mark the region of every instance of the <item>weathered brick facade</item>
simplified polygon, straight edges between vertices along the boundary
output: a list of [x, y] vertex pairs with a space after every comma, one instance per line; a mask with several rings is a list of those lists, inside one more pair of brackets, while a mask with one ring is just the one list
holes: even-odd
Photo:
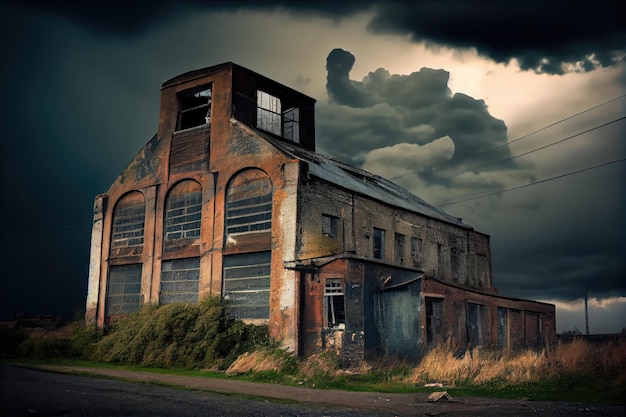
[[497, 348], [538, 347], [555, 336], [554, 305], [501, 297], [492, 289], [490, 238], [385, 179], [315, 153], [314, 99], [234, 64], [228, 63], [180, 75], [162, 84], [161, 109], [157, 134], [143, 147], [106, 193], [95, 197], [86, 320], [101, 326], [148, 303], [195, 302], [208, 295], [221, 295], [230, 301], [235, 315], [251, 323], [268, 325], [271, 336], [281, 341], [284, 348], [307, 355], [321, 349], [336, 349], [346, 364], [383, 353], [419, 357], [428, 346], [446, 340], [460, 347], [479, 344]]

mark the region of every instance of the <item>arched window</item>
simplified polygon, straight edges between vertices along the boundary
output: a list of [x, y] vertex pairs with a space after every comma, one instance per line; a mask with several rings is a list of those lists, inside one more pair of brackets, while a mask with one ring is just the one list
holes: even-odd
[[169, 241], [181, 239], [196, 239], [200, 237], [201, 223], [202, 194], [200, 185], [196, 182], [191, 180], [186, 180], [179, 183], [172, 188], [169, 193], [166, 200], [165, 210], [164, 241]]
[[272, 199], [273, 189], [271, 180], [263, 171], [256, 169], [249, 169], [240, 173], [230, 181], [227, 192], [226, 223], [226, 234], [233, 234], [265, 231], [271, 229], [272, 206]]
[[113, 223], [111, 237], [111, 256], [135, 255], [142, 253], [144, 239], [145, 205], [143, 194], [137, 191], [126, 194], [118, 201], [113, 212]]

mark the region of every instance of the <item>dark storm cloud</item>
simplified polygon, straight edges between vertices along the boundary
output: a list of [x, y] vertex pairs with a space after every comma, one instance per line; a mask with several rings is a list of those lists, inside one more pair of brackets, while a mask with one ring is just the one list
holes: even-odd
[[[504, 160], [510, 155], [507, 145], [507, 129], [505, 123], [490, 115], [484, 102], [461, 93], [452, 94], [448, 86], [449, 73], [442, 69], [423, 68], [408, 75], [392, 75], [382, 67], [370, 73], [361, 81], [352, 81], [349, 74], [356, 59], [350, 52], [335, 48], [327, 57], [327, 89], [331, 102], [341, 106], [333, 106], [332, 112], [340, 112], [341, 117], [328, 117], [320, 120], [320, 145], [332, 148], [334, 154], [359, 164], [369, 152], [380, 148], [403, 144], [425, 145], [448, 135], [454, 144], [454, 154], [450, 160], [440, 159], [431, 169], [440, 171], [447, 168], [478, 170], [488, 160]], [[415, 166], [422, 177], [434, 182], [443, 182], [444, 178], [435, 176]], [[341, 128], [334, 123], [337, 119], [341, 120]], [[342, 149], [333, 145], [342, 143]], [[508, 162], [504, 167], [515, 166]], [[498, 165], [497, 169], [502, 169], [504, 165]]]
[[355, 13], [368, 11], [374, 14], [367, 28], [373, 33], [406, 35], [416, 42], [426, 41], [431, 44], [456, 48], [476, 48], [477, 52], [498, 62], [508, 63], [512, 58], [517, 59], [522, 69], [558, 75], [571, 70], [588, 71], [601, 66], [609, 66], [624, 59], [626, 52], [626, 25], [617, 0], [578, 0], [556, 1], [534, 0], [510, 0], [506, 1], [478, 0], [470, 2], [463, 0], [383, 1], [261, 1], [219, 1], [197, 0], [175, 1], [167, 0], [143, 1], [102, 1], [79, 2], [68, 0], [52, 2], [44, 0], [11, 0], [13, 3], [62, 15], [79, 25], [98, 31], [126, 34], [137, 34], [183, 14], [196, 11], [281, 10], [298, 15], [316, 15], [339, 19], [347, 17]]

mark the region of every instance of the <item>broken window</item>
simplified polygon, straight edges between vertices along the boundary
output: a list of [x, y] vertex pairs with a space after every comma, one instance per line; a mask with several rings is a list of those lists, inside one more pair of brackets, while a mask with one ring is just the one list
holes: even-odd
[[283, 113], [283, 137], [293, 141], [299, 143], [299, 108], [290, 108]]
[[263, 171], [256, 169], [249, 169], [237, 175], [229, 184], [227, 194], [226, 225], [226, 233], [230, 234], [256, 232], [270, 230], [271, 228], [272, 206], [272, 199], [273, 187], [270, 179]]
[[200, 186], [196, 181], [186, 180], [176, 185], [169, 193], [166, 201], [165, 212], [165, 221], [164, 234], [165, 240], [188, 239], [196, 239], [200, 237], [201, 223], [202, 194]]
[[338, 237], [338, 230], [339, 218], [334, 216], [323, 214], [322, 217], [322, 234], [327, 237], [336, 238]]
[[269, 319], [269, 313], [271, 251], [251, 253], [223, 256], [223, 296], [229, 303], [233, 315], [240, 319]]
[[109, 276], [107, 281], [106, 312], [107, 317], [129, 314], [139, 310], [141, 285], [142, 264], [131, 264], [129, 265], [112, 265], [109, 269]]
[[489, 339], [488, 334], [488, 307], [478, 304], [468, 302], [466, 305], [467, 313], [467, 330], [468, 342], [471, 347], [479, 346], [488, 343]]
[[410, 249], [411, 253], [411, 258], [412, 266], [418, 268], [422, 266], [421, 261], [422, 239], [411, 237], [411, 245]]
[[395, 262], [399, 265], [404, 265], [405, 261], [405, 235], [399, 233], [395, 233], [395, 237], [394, 242], [395, 240], [394, 249]]
[[139, 192], [133, 192], [126, 195], [116, 203], [113, 215], [113, 223], [111, 239], [111, 249], [125, 247], [142, 246], [144, 242], [144, 233], [145, 207], [143, 195]]
[[442, 331], [443, 307], [443, 299], [432, 297], [425, 297], [426, 323], [426, 329], [427, 341], [428, 343], [439, 342]]
[[257, 90], [257, 119], [256, 126], [261, 129], [293, 141], [299, 143], [300, 139], [299, 135], [300, 131], [299, 126], [299, 108], [295, 107], [290, 107], [286, 110], [282, 112], [283, 103], [280, 99], [263, 91]]
[[373, 232], [373, 257], [376, 259], [384, 259], [385, 257], [384, 242], [385, 244], [385, 230], [374, 227]]
[[324, 295], [324, 301], [327, 319], [327, 327], [338, 327], [342, 328], [345, 327], [345, 310], [344, 287], [344, 283], [342, 278], [331, 278], [325, 280]]
[[282, 137], [281, 120], [282, 122], [281, 103], [280, 99], [262, 91], [257, 91], [257, 127], [261, 129]]
[[177, 259], [162, 261], [161, 268], [160, 293], [159, 300], [161, 305], [176, 302], [197, 303], [198, 299], [199, 278], [200, 270], [200, 257]]
[[178, 94], [179, 106], [179, 112], [178, 117], [177, 130], [183, 130], [198, 126], [210, 124], [211, 108], [211, 87], [199, 91], [196, 89], [184, 91]]

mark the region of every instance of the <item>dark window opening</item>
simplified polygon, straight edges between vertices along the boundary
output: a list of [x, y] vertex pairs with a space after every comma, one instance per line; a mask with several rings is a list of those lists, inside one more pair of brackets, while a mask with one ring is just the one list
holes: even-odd
[[344, 286], [343, 279], [339, 278], [325, 279], [324, 299], [327, 318], [327, 327], [337, 327], [341, 328], [345, 327], [345, 309]]
[[508, 344], [508, 324], [507, 309], [502, 307], [498, 307], [498, 334], [497, 339], [498, 349], [505, 349]]
[[294, 142], [299, 143], [300, 139], [299, 118], [299, 109], [296, 107], [289, 107], [284, 111], [282, 110], [283, 104], [280, 98], [274, 96], [259, 90], [257, 93], [257, 119], [256, 126], [261, 129]]
[[211, 87], [200, 91], [192, 90], [184, 91], [178, 94], [179, 104], [179, 112], [177, 130], [183, 130], [198, 126], [210, 124], [211, 108]]
[[338, 237], [338, 230], [339, 218], [334, 216], [323, 214], [322, 217], [322, 234], [327, 237], [336, 238]]
[[405, 235], [397, 233], [395, 233], [395, 243], [394, 247], [395, 263], [401, 265], [405, 265]]
[[428, 343], [439, 342], [442, 331], [443, 307], [443, 298], [425, 297], [426, 319], [426, 327], [427, 341]]
[[373, 257], [376, 259], [385, 259], [385, 252], [384, 248], [385, 240], [385, 230], [376, 228], [373, 228]]
[[467, 310], [467, 334], [470, 347], [476, 347], [484, 344], [488, 342], [488, 307], [478, 304], [468, 302], [466, 306]]

